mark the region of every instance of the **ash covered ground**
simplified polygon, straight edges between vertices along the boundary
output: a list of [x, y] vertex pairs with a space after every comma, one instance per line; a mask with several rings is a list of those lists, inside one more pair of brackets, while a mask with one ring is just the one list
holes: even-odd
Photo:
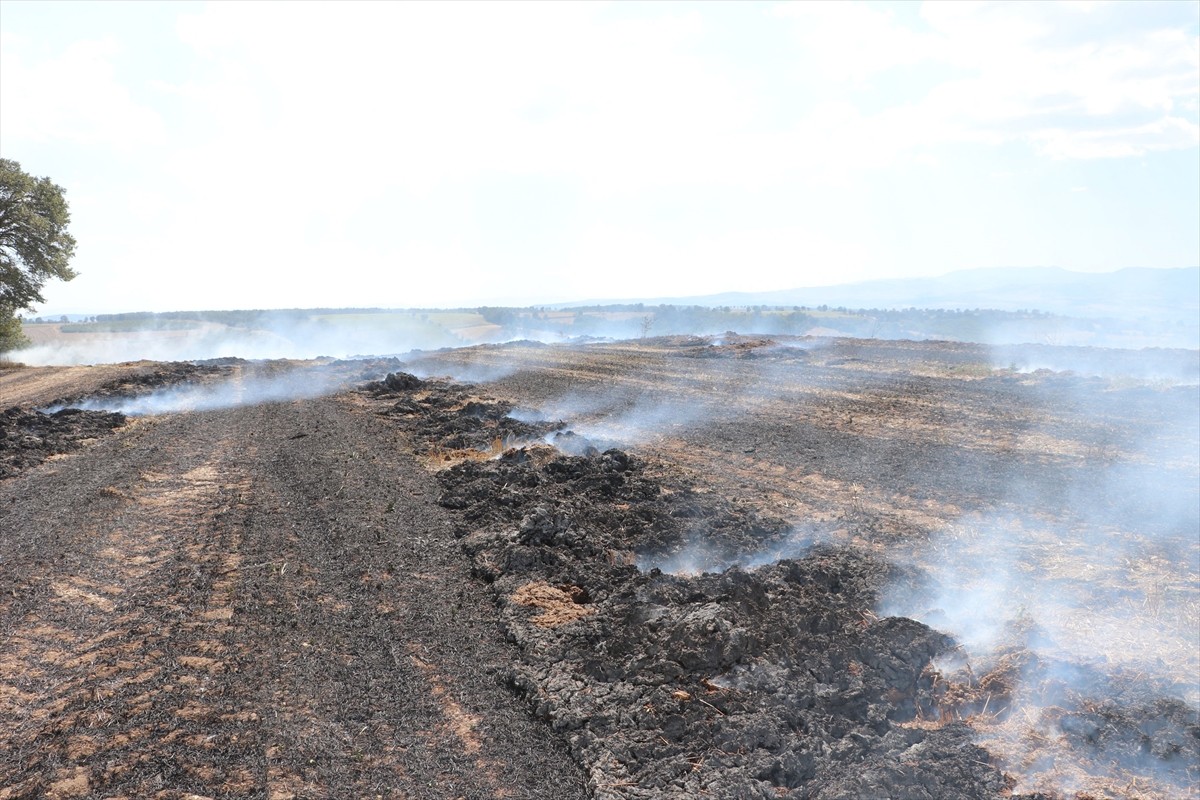
[[[272, 566], [222, 562], [215, 588], [234, 597], [220, 635], [204, 654], [218, 697], [238, 712], [125, 715], [111, 708], [113, 674], [94, 675], [62, 641], [43, 663], [43, 687], [10, 679], [1, 695], [29, 743], [0, 764], [0, 795], [319, 796], [524, 796], [793, 798], [1194, 797], [1200, 767], [1197, 521], [1197, 359], [1195, 351], [1112, 351], [814, 339], [676, 337], [572, 347], [520, 343], [417, 354], [395, 361], [320, 366], [213, 364], [228, 375], [163, 378], [176, 388], [122, 403], [129, 391], [94, 391], [80, 414], [133, 414], [137, 424], [96, 416], [116, 434], [69, 457], [85, 464], [103, 450], [137, 454], [169, 426], [181, 438], [192, 419], [235, 438], [214, 458], [237, 500], [221, 507], [226, 552]], [[25, 465], [4, 487], [8, 586], [6, 668], [36, 657], [10, 644], [31, 641], [73, 597], [96, 616], [147, 614], [127, 586], [80, 586], [46, 568], [29, 493], [48, 480], [73, 491], [65, 461]], [[269, 651], [286, 662], [298, 651], [320, 650], [336, 677], [319, 682], [351, 709], [314, 695], [297, 704], [296, 676], [270, 669], [247, 642], [279, 640]], [[100, 697], [112, 718], [188, 741], [211, 731], [225, 749], [180, 753], [104, 738], [89, 711]], [[191, 661], [175, 659], [136, 697], [118, 681], [115, 698], [177, 697]], [[147, 491], [114, 478], [98, 488], [106, 511]], [[424, 728], [412, 720], [421, 685], [443, 720]], [[235, 459], [237, 437], [267, 430], [274, 441]], [[326, 754], [306, 764], [298, 755], [318, 747], [303, 725], [326, 732]], [[309, 525], [312, 539], [284, 537], [278, 561], [265, 542]], [[25, 406], [8, 413], [26, 425], [55, 417]], [[309, 576], [303, 590], [289, 589], [280, 561]], [[179, 384], [212, 382], [237, 390], [179, 393]], [[161, 646], [125, 660], [140, 676]], [[50, 690], [57, 668], [80, 690]], [[155, 761], [197, 760], [201, 767], [170, 770]], [[395, 581], [442, 587], [397, 592]], [[277, 688], [269, 697], [255, 687], [269, 677]], [[181, 578], [147, 571], [139, 580]]]

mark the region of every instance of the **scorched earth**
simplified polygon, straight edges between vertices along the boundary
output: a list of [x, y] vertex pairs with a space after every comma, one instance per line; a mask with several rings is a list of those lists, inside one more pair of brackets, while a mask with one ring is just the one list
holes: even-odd
[[824, 798], [1195, 797], [1198, 772], [1198, 407], [1195, 351], [1122, 352], [1032, 346], [1000, 352], [965, 344], [729, 336], [566, 346], [513, 343], [355, 362], [222, 362], [5, 369], [0, 378], [0, 614], [0, 797]]

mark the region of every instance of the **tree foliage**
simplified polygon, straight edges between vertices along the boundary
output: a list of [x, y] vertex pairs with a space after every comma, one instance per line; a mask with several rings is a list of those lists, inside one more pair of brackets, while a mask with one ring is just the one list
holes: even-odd
[[71, 217], [62, 189], [47, 178], [34, 178], [23, 171], [16, 161], [0, 158], [0, 318], [12, 318], [17, 311], [44, 301], [41, 290], [47, 279], [54, 278], [66, 281], [74, 278], [76, 274], [69, 266], [76, 244], [75, 239], [66, 231]]
[[[28, 338], [24, 336], [20, 319], [14, 315], [0, 311], [0, 354], [26, 346], [30, 343]], [[1, 359], [0, 364], [4, 363]]]

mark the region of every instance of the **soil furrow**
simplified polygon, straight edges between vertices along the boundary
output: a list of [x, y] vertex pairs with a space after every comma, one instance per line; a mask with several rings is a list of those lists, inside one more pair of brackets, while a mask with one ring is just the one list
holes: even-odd
[[498, 797], [583, 797], [582, 780], [559, 739], [533, 721], [497, 677], [512, 659], [486, 600], [468, 587], [467, 568], [435, 503], [432, 482], [391, 432], [372, 429], [373, 419], [350, 403], [327, 399], [157, 418], [131, 426], [93, 449], [44, 464], [0, 486], [4, 533], [0, 543], [7, 594], [0, 651], [0, 716], [16, 720], [0, 743], [0, 797]]

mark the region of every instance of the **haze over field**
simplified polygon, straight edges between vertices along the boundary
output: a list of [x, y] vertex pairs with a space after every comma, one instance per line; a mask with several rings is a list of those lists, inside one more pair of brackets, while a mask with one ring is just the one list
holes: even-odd
[[[180, 360], [219, 358], [293, 358], [373, 356], [521, 339], [552, 343], [674, 335], [722, 336], [727, 330], [748, 334], [974, 342], [995, 347], [995, 364], [1020, 369], [1076, 370], [1089, 374], [1112, 374], [1112, 363], [1122, 363], [1125, 376], [1146, 380], [1192, 383], [1198, 379], [1193, 365], [1200, 340], [1200, 268], [1168, 270], [1123, 270], [1105, 275], [1049, 269], [967, 271], [929, 279], [901, 279], [757, 294], [732, 293], [695, 298], [650, 299], [643, 303], [437, 310], [335, 309], [176, 312], [89, 316], [68, 321], [40, 318], [24, 327], [32, 346], [12, 353], [12, 358], [31, 365], [110, 363], [143, 359]], [[1078, 351], [1081, 347], [1178, 349], [1187, 353], [1122, 358]]]
[[0, 291], [21, 283], [12, 255], [66, 218], [60, 201], [40, 220], [21, 211], [31, 186], [13, 165], [66, 187], [79, 251], [31, 314], [0, 298], [0, 721], [0, 796], [187, 796], [633, 798], [718, 797], [1200, 800], [1200, 4], [1173, 2], [789, 2], [0, 2], [0, 245]]
[[190, 309], [516, 305], [769, 291], [984, 268], [1051, 266], [1085, 272], [1200, 265], [1200, 46], [1200, 7], [1193, 3], [755, 3], [751, 4], [79, 3], [4, 1], [0, 15], [0, 138], [5, 156], [65, 187], [79, 244], [74, 282], [48, 285], [42, 315]]

